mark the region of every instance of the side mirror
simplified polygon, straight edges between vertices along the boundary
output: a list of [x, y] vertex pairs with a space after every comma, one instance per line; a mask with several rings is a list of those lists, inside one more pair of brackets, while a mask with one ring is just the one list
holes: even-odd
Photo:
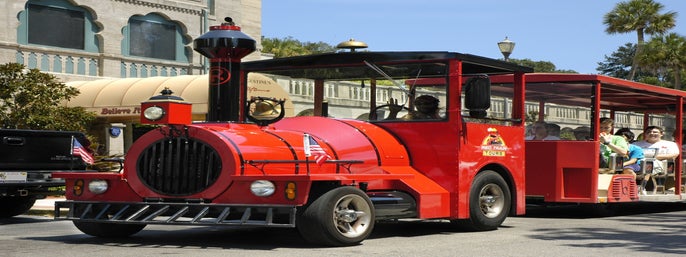
[[469, 111], [470, 117], [477, 118], [484, 118], [487, 114], [486, 110], [490, 109], [491, 97], [491, 85], [490, 80], [488, 76], [480, 76], [471, 78], [466, 82], [464, 87], [465, 95], [465, 106]]

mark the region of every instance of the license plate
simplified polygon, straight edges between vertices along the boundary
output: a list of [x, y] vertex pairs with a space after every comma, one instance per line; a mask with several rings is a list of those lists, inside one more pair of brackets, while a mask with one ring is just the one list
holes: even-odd
[[7, 183], [22, 182], [26, 182], [27, 180], [27, 172], [0, 172], [0, 183]]

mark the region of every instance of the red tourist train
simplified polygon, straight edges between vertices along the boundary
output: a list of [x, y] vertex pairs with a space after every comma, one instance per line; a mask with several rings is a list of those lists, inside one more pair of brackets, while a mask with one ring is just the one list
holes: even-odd
[[[454, 220], [457, 224], [475, 230], [494, 230], [509, 216], [524, 214], [523, 108], [515, 109], [511, 119], [484, 119], [490, 102], [488, 74], [512, 74], [518, 79], [517, 88], [523, 88], [523, 74], [532, 69], [505, 62], [472, 55], [446, 52], [345, 52], [240, 63], [240, 59], [255, 49], [255, 43], [230, 23], [215, 27], [195, 41], [195, 49], [209, 57], [212, 62], [207, 122], [191, 123], [189, 105], [167, 92], [142, 104], [142, 123], [162, 125], [138, 139], [127, 152], [123, 172], [60, 173], [67, 183], [66, 201], [56, 203], [56, 218], [72, 220], [83, 233], [104, 237], [129, 235], [138, 232], [148, 224], [162, 224], [296, 227], [305, 239], [315, 243], [335, 246], [356, 244], [368, 237], [377, 220], [409, 218]], [[282, 99], [246, 98], [247, 74], [257, 72], [277, 78], [284, 76], [312, 83], [314, 116], [282, 118]], [[401, 101], [412, 102], [420, 93], [436, 97], [441, 102], [441, 114], [433, 119], [406, 120], [399, 118], [416, 107], [407, 104], [396, 119], [386, 119], [390, 106], [377, 106], [376, 95], [383, 92], [400, 92]], [[351, 82], [369, 92], [363, 104], [369, 114], [364, 120], [321, 117], [323, 112], [350, 111], [349, 105], [337, 109], [332, 98], [325, 104], [323, 91], [339, 83], [343, 89]], [[523, 99], [523, 91], [517, 90], [518, 99]], [[462, 99], [469, 99], [463, 108]], [[66, 217], [59, 214], [68, 209]]]
[[[526, 100], [538, 99], [526, 94], [525, 73], [533, 72], [531, 68], [473, 55], [450, 52], [338, 52], [240, 63], [240, 59], [255, 49], [255, 42], [240, 31], [238, 27], [228, 21], [195, 40], [195, 49], [211, 60], [208, 115], [205, 122], [191, 122], [190, 105], [166, 90], [142, 104], [142, 122], [160, 126], [138, 139], [126, 154], [123, 172], [78, 172], [54, 174], [67, 180], [66, 201], [56, 202], [55, 219], [72, 220], [78, 229], [87, 234], [104, 237], [127, 236], [138, 232], [149, 224], [221, 226], [295, 227], [307, 242], [335, 246], [356, 245], [369, 236], [376, 221], [408, 218], [449, 220], [459, 227], [479, 231], [497, 229], [508, 215], [522, 215], [525, 211], [525, 191], [531, 183], [555, 183], [552, 187], [539, 186], [544, 190], [571, 191], [579, 202], [601, 202], [596, 185], [575, 189], [557, 187], [569, 183], [598, 183], [598, 170], [591, 161], [567, 166], [531, 166], [528, 148], [537, 149], [536, 142], [525, 142]], [[247, 96], [247, 76], [252, 73], [259, 73], [278, 81], [288, 81], [295, 91], [304, 92], [299, 101], [311, 103], [313, 116], [284, 117], [284, 99]], [[529, 182], [529, 168], [551, 169], [565, 179]], [[554, 144], [551, 148], [581, 147], [575, 150], [593, 152], [598, 146], [597, 140]], [[639, 201], [628, 191], [619, 190], [620, 201]], [[613, 191], [614, 180], [623, 180], [622, 175], [611, 176], [607, 187]], [[494, 98], [502, 98], [503, 105], [491, 106]], [[541, 193], [553, 202], [564, 198]], [[364, 109], [362, 116], [354, 110]], [[543, 146], [535, 152], [545, 153]]]

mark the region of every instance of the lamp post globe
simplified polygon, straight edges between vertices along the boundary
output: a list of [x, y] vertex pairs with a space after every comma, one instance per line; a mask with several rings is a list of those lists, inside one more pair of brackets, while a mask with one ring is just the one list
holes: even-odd
[[365, 43], [360, 41], [357, 41], [351, 38], [350, 40], [339, 43], [336, 47], [336, 48], [341, 49], [349, 49], [351, 53], [352, 52], [355, 52], [357, 48], [358, 49], [366, 48], [369, 46]]
[[506, 36], [504, 40], [497, 43], [500, 50], [504, 57], [504, 59], [505, 61], [509, 61], [509, 57], [512, 52], [514, 48], [515, 44], [514, 42], [509, 40]]

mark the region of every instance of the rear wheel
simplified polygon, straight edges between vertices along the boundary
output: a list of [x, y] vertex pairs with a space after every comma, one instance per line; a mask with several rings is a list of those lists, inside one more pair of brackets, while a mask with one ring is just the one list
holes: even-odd
[[359, 189], [351, 187], [340, 187], [327, 192], [312, 202], [298, 217], [296, 223], [296, 227], [303, 238], [309, 242], [317, 244], [332, 246], [344, 246], [355, 245], [367, 238], [373, 229], [375, 221], [373, 205], [367, 195]]
[[13, 196], [11, 197], [0, 197], [0, 218], [7, 218], [15, 216], [20, 215], [29, 211], [34, 204], [37, 198], [30, 196]]
[[100, 237], [105, 237], [109, 238], [116, 237], [126, 237], [134, 234], [139, 232], [145, 228], [146, 224], [123, 224], [105, 223], [89, 222], [73, 221], [74, 225], [81, 231], [86, 234], [93, 236]]
[[497, 173], [493, 171], [483, 171], [475, 177], [470, 190], [469, 203], [470, 218], [465, 220], [458, 220], [457, 223], [463, 228], [474, 231], [484, 231], [497, 229], [504, 221], [508, 215], [511, 208], [511, 196], [509, 188], [504, 179]]

